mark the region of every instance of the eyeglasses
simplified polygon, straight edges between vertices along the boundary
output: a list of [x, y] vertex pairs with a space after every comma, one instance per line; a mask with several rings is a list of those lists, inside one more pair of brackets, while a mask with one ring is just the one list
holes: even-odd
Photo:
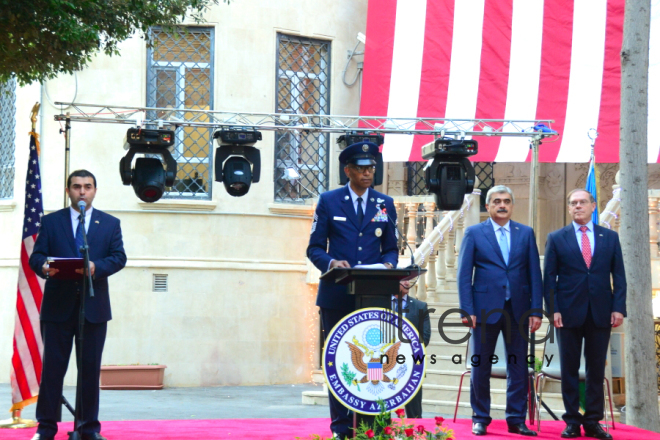
[[585, 199], [583, 200], [575, 200], [568, 203], [571, 207], [574, 207], [578, 205], [585, 206], [591, 203], [591, 202]]
[[376, 167], [372, 165], [365, 166], [361, 166], [353, 165], [348, 167], [359, 172], [360, 173], [364, 173], [366, 172], [370, 174], [375, 172]]

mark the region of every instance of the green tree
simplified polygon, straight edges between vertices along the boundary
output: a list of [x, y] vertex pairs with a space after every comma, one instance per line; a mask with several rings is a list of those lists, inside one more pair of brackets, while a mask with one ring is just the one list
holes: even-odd
[[109, 55], [118, 55], [117, 45], [139, 31], [148, 42], [148, 28], [155, 25], [172, 26], [187, 16], [200, 23], [205, 11], [219, 0], [0, 0], [0, 84], [5, 82], [14, 75], [21, 86], [54, 77], [61, 73], [71, 73], [86, 66], [94, 54], [101, 51]]

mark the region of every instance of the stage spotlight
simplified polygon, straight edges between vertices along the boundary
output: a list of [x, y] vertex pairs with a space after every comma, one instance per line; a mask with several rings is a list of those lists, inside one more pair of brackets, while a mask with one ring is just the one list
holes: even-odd
[[216, 149], [215, 162], [215, 181], [223, 182], [226, 190], [231, 196], [238, 197], [243, 196], [248, 193], [251, 183], [259, 183], [260, 175], [260, 151], [252, 146], [262, 139], [262, 133], [253, 129], [247, 129], [240, 127], [227, 127], [214, 133], [214, 137], [220, 146]]
[[[384, 138], [382, 134], [365, 131], [354, 131], [338, 137], [336, 142], [340, 145], [340, 149], [343, 150], [348, 146], [355, 144], [355, 143], [366, 142], [374, 143], [380, 147], [384, 142]], [[381, 185], [383, 181], [383, 160], [382, 153], [380, 152], [375, 156], [376, 164], [376, 170], [374, 175], [373, 186]], [[344, 185], [349, 181], [344, 171], [344, 164], [341, 164], [339, 168], [339, 181], [340, 185]]]
[[[174, 183], [177, 169], [177, 165], [168, 148], [174, 144], [174, 130], [156, 130], [132, 128], [127, 130], [126, 141], [129, 148], [127, 154], [120, 161], [120, 174], [124, 185], [132, 185], [136, 194], [142, 201], [152, 203], [160, 199], [165, 191], [165, 187], [171, 187]], [[138, 153], [160, 156], [162, 159], [150, 157], [140, 157], [136, 159], [134, 169], [132, 163], [134, 156]], [[167, 168], [162, 168], [164, 160]]]
[[472, 140], [438, 139], [422, 148], [422, 158], [429, 160], [425, 170], [425, 181], [427, 190], [436, 195], [436, 203], [439, 210], [457, 210], [462, 206], [465, 194], [473, 191], [475, 180], [475, 174], [473, 166], [467, 158], [478, 152], [478, 145], [476, 141]]

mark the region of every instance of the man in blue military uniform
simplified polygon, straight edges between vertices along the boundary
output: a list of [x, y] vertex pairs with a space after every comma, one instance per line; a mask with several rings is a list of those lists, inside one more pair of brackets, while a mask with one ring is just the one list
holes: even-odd
[[[326, 192], [320, 195], [312, 226], [307, 256], [322, 273], [336, 267], [348, 268], [360, 265], [382, 264], [385, 268], [393, 268], [397, 266], [398, 254], [396, 227], [396, 212], [392, 198], [371, 188], [374, 176], [378, 146], [368, 142], [360, 142], [347, 147], [338, 157], [350, 182], [344, 187]], [[316, 304], [321, 308], [322, 327], [325, 335], [346, 315], [355, 310], [355, 298], [347, 293], [346, 286], [320, 280]], [[331, 429], [340, 439], [349, 436], [352, 423], [352, 414], [329, 392], [331, 423]]]

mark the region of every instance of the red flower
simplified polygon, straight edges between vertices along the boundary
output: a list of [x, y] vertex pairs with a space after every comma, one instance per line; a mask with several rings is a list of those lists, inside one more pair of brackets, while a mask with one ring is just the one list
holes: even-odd
[[391, 435], [393, 432], [392, 428], [390, 426], [386, 426], [383, 430], [384, 434], [389, 435]]
[[415, 429], [410, 428], [409, 429], [405, 429], [405, 431], [404, 431], [406, 436], [409, 437], [413, 436], [414, 430]]
[[371, 430], [366, 431], [366, 433], [364, 433], [368, 436], [367, 437], [371, 439], [371, 438], [375, 437], [375, 435], [374, 431], [370, 429]]
[[443, 425], [441, 424], [444, 422], [444, 418], [442, 417], [435, 417], [435, 421], [437, 426]]
[[399, 418], [400, 417], [403, 418], [405, 414], [405, 410], [402, 408], [400, 408], [395, 411], [395, 412]]
[[424, 433], [425, 431], [425, 429], [423, 425], [418, 425], [416, 428], [416, 430], [420, 433]]

